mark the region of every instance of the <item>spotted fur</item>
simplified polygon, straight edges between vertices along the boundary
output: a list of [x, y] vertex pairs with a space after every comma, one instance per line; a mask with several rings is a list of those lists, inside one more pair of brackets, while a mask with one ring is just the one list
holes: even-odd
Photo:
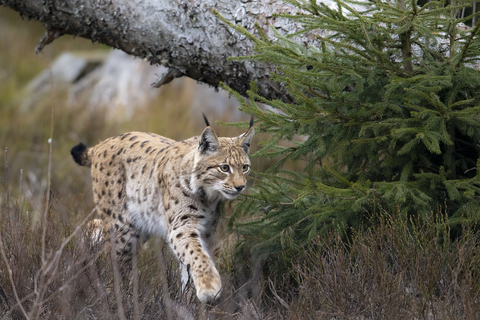
[[249, 150], [254, 131], [252, 125], [246, 133], [234, 138], [218, 137], [207, 121], [207, 126], [201, 135], [179, 142], [156, 134], [141, 132], [129, 132], [106, 140], [91, 148], [87, 148], [82, 143], [72, 148], [71, 153], [75, 161], [81, 165], [91, 167], [94, 202], [98, 204], [102, 225], [95, 224], [107, 232], [120, 260], [129, 261], [133, 246], [141, 247], [142, 240], [154, 235], [160, 235], [166, 240], [181, 263], [182, 273], [182, 282], [184, 287], [190, 276], [195, 286], [199, 300], [205, 303], [214, 301], [221, 291], [221, 280], [214, 263], [212, 250], [218, 218], [217, 207], [221, 201], [238, 197], [245, 189], [247, 176], [250, 170]]

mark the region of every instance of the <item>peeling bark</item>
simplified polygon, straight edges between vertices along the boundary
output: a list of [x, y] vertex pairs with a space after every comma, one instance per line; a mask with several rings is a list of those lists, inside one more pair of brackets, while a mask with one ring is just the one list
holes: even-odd
[[[41, 21], [46, 29], [46, 33], [37, 48], [37, 52], [60, 35], [67, 34], [78, 36], [113, 47], [156, 64], [160, 64], [172, 69], [165, 77], [155, 84], [167, 83], [181, 74], [216, 87], [222, 81], [244, 96], [249, 88], [250, 81], [254, 80], [259, 88], [259, 94], [270, 99], [284, 99], [285, 91], [281, 85], [272, 83], [268, 78], [274, 67], [263, 63], [247, 61], [227, 61], [228, 57], [252, 55], [253, 43], [224, 24], [212, 12], [213, 8], [230, 22], [240, 24], [254, 34], [254, 22], [258, 22], [265, 32], [274, 39], [270, 24], [278, 30], [289, 33], [298, 30], [300, 26], [289, 21], [272, 17], [272, 13], [295, 12], [296, 8], [276, 0], [0, 0], [0, 5], [9, 7], [19, 12], [24, 17]], [[309, 39], [303, 39], [307, 44]]]

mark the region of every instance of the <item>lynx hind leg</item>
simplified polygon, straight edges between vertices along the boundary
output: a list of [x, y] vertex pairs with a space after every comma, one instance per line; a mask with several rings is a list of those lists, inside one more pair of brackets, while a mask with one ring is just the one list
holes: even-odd
[[87, 223], [87, 230], [88, 232], [93, 245], [98, 245], [104, 241], [105, 239], [105, 234], [106, 230], [104, 230], [104, 223], [102, 219], [95, 219]]
[[190, 276], [188, 268], [182, 263], [180, 263], [181, 279], [181, 290], [183, 294], [186, 291], [187, 285], [190, 279]]
[[123, 265], [130, 262], [132, 258], [133, 248], [136, 248], [136, 253], [138, 254], [143, 243], [147, 240], [145, 237], [141, 237], [135, 228], [130, 224], [111, 221], [106, 221], [102, 219], [94, 219], [88, 223], [88, 229], [93, 245], [108, 244], [105, 249], [107, 253], [111, 253], [111, 245], [113, 245], [113, 250], [116, 260]]
[[132, 255], [135, 251], [138, 254], [142, 245], [146, 241], [140, 235], [138, 231], [130, 224], [126, 223], [121, 223], [117, 221], [117, 222], [111, 224], [108, 234], [110, 245], [114, 247], [112, 252], [115, 256], [116, 260], [125, 266], [128, 265], [128, 268], [131, 268]]

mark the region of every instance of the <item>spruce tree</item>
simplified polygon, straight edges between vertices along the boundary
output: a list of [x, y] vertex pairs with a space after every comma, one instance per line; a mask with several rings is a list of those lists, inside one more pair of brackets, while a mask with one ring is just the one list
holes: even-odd
[[[276, 41], [268, 38], [258, 25], [256, 35], [222, 20], [255, 42], [255, 55], [237, 58], [271, 62], [278, 69], [273, 79], [286, 85], [291, 96], [289, 101], [268, 101], [257, 94], [253, 82], [247, 103], [237, 94], [243, 110], [256, 116], [256, 132], [268, 138], [253, 156], [277, 159], [276, 164], [264, 173], [257, 173], [251, 192], [236, 203], [229, 225], [244, 238], [242, 246], [257, 255], [271, 256], [270, 268], [289, 260], [277, 259], [296, 254], [308, 240], [332, 228], [347, 230], [366, 223], [380, 211], [420, 219], [439, 211], [446, 213], [452, 225], [479, 219], [480, 171], [479, 157], [480, 123], [480, 72], [477, 64], [480, 54], [479, 25], [470, 28], [465, 26], [473, 17], [457, 18], [457, 12], [469, 4], [465, 2], [432, 1], [421, 6], [415, 1], [335, 1], [336, 7], [332, 8], [314, 0], [306, 1], [286, 0], [301, 9], [301, 13], [277, 15], [279, 19], [288, 19], [303, 24], [303, 32], [317, 37], [318, 45], [306, 45], [296, 41], [298, 34], [282, 35], [276, 31]], [[303, 172], [284, 171], [281, 166], [288, 161], [303, 161], [306, 165]], [[281, 145], [283, 140], [292, 140], [296, 135], [304, 138], [288, 148]], [[269, 105], [276, 111], [262, 110], [256, 105], [256, 100]]]

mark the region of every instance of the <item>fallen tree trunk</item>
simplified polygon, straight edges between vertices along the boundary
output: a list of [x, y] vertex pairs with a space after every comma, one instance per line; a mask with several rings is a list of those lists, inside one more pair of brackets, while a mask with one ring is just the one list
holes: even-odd
[[295, 8], [276, 0], [113, 0], [0, 0], [0, 4], [16, 10], [24, 17], [41, 21], [47, 30], [37, 48], [37, 52], [58, 37], [65, 34], [83, 37], [121, 50], [127, 53], [147, 60], [154, 64], [160, 64], [169, 68], [169, 72], [156, 82], [157, 87], [179, 76], [186, 76], [217, 87], [221, 81], [245, 96], [251, 80], [255, 81], [259, 89], [259, 94], [270, 99], [284, 99], [285, 91], [282, 85], [271, 83], [269, 76], [274, 68], [264, 63], [245, 61], [227, 61], [228, 57], [244, 56], [252, 54], [253, 44], [250, 40], [227, 26], [212, 13], [214, 9], [230, 22], [240, 24], [253, 33], [254, 23], [258, 22], [265, 32], [273, 38], [273, 32], [269, 29], [271, 25], [283, 32], [294, 32], [301, 27], [286, 20], [272, 17], [272, 13], [293, 12]]

